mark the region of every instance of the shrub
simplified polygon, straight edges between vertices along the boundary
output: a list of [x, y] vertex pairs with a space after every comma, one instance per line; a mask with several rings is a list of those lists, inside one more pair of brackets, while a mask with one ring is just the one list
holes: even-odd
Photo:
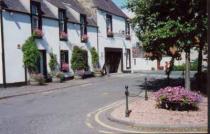
[[95, 48], [93, 48], [95, 47], [91, 48], [92, 62], [94, 68], [97, 68], [98, 66], [99, 60], [99, 56]]
[[61, 82], [65, 80], [65, 76], [63, 72], [57, 72], [55, 76], [55, 77], [59, 78]]
[[31, 79], [33, 79], [39, 83], [41, 85], [43, 85], [45, 83], [45, 79], [43, 74], [31, 74]]
[[49, 66], [51, 70], [51, 71], [55, 71], [58, 64], [57, 61], [57, 56], [55, 54], [51, 53], [50, 52], [50, 57]]
[[22, 47], [23, 55], [23, 61], [25, 65], [29, 72], [29, 73], [33, 73], [37, 72], [37, 62], [40, 56], [40, 53], [37, 47], [34, 36], [30, 36], [32, 37], [29, 37], [23, 45]]
[[83, 52], [84, 51], [80, 48], [76, 46], [75, 46], [73, 50], [71, 62], [72, 69], [75, 71], [77, 70], [81, 70], [85, 69], [86, 65], [83, 55], [84, 55]]
[[169, 87], [163, 88], [156, 92], [155, 93], [156, 100], [157, 102], [157, 106], [160, 108], [175, 110], [194, 110], [198, 109], [198, 104], [201, 100], [201, 96], [198, 94], [194, 92], [187, 90], [184, 88], [180, 86], [176, 87]]
[[[191, 62], [190, 66], [190, 70], [193, 71], [197, 71], [198, 64], [198, 60], [193, 60], [195, 61]], [[176, 71], [184, 71], [186, 66], [186, 64], [181, 64], [183, 65], [174, 65], [173, 70]]]

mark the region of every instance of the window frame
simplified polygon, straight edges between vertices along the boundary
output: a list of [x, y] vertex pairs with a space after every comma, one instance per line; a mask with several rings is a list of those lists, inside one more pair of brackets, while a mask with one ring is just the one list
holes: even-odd
[[[67, 25], [68, 27], [67, 21], [67, 17], [66, 10], [64, 9], [59, 8], [58, 10], [58, 14], [59, 28], [59, 36], [60, 40], [68, 41], [67, 40], [69, 39], [67, 38], [63, 38], [61, 37], [61, 33], [64, 32], [66, 34], [68, 34], [68, 29]], [[61, 16], [62, 13], [62, 18]], [[61, 28], [62, 27], [64, 28]]]
[[[34, 29], [37, 29], [42, 30], [42, 14], [41, 7], [41, 3], [36, 1], [31, 1], [31, 28], [33, 33]], [[37, 18], [37, 22], [38, 24], [37, 25], [39, 26], [34, 26], [33, 19], [33, 18]], [[34, 5], [37, 9], [37, 13], [33, 13], [33, 7]]]
[[[108, 14], [106, 14], [106, 27], [107, 37], [113, 37], [113, 22], [112, 15]], [[111, 26], [110, 25], [111, 30], [110, 28], [111, 32], [111, 35], [109, 35], [109, 24], [108, 24], [109, 22]]]
[[88, 35], [87, 30], [87, 16], [84, 14], [80, 14], [80, 32], [81, 38], [81, 42], [87, 42], [87, 39], [86, 41], [82, 41], [84, 40], [82, 39], [85, 34], [87, 36]]
[[[126, 51], [126, 69], [131, 69], [131, 50], [129, 49], [124, 50]], [[128, 62], [129, 59], [129, 64]]]

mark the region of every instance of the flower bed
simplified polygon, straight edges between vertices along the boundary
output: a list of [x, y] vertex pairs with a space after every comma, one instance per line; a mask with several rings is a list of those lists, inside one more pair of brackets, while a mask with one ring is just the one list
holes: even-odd
[[198, 94], [194, 92], [187, 90], [184, 88], [180, 86], [176, 87], [169, 87], [163, 88], [156, 92], [155, 91], [155, 96], [157, 104], [157, 107], [160, 108], [175, 110], [184, 111], [193, 110], [197, 110], [198, 108], [198, 103], [201, 102], [202, 97]]

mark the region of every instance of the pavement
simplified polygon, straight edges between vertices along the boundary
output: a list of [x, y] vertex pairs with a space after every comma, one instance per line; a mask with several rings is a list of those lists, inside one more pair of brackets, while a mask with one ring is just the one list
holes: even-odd
[[[0, 134], [87, 134], [110, 133], [124, 133], [141, 132], [129, 126], [123, 125], [112, 122], [102, 115], [106, 110], [118, 105], [124, 103], [125, 84], [129, 86], [129, 91], [133, 94], [137, 94], [142, 91], [142, 87], [138, 86], [144, 83], [144, 77], [166, 78], [165, 74], [151, 74], [137, 73], [135, 74], [114, 74], [109, 77], [93, 78], [82, 80], [78, 80], [68, 81], [64, 83], [51, 83], [45, 86], [30, 86], [16, 87], [0, 90], [0, 112]], [[173, 77], [182, 77], [177, 75]]]

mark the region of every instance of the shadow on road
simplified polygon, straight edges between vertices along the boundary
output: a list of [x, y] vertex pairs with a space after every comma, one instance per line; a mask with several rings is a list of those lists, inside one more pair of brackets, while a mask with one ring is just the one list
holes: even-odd
[[160, 88], [164, 88], [168, 86], [173, 86], [171, 87], [178, 86], [184, 86], [184, 79], [180, 78], [175, 78], [169, 80], [169, 81], [165, 78], [161, 78], [163, 79], [151, 79], [147, 81], [147, 85], [145, 82], [138, 86], [141, 88], [145, 90], [146, 89], [149, 91], [155, 92], [156, 91], [160, 89]]

